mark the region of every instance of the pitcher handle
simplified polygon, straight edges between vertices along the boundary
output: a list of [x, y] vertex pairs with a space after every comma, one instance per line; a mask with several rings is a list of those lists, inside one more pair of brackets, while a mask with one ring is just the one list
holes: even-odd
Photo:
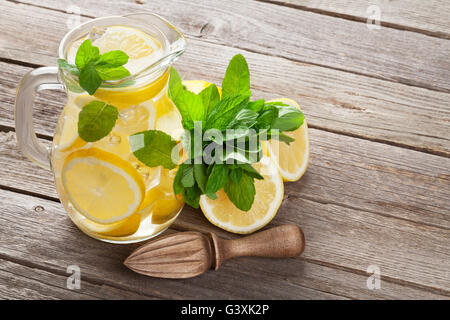
[[36, 92], [47, 89], [56, 89], [61, 90], [63, 88], [58, 79], [58, 67], [42, 67], [31, 71], [24, 76], [18, 86], [15, 103], [15, 128], [18, 145], [24, 155], [45, 169], [51, 170], [50, 157], [50, 152], [48, 148], [38, 141], [33, 124], [33, 110], [34, 100]]

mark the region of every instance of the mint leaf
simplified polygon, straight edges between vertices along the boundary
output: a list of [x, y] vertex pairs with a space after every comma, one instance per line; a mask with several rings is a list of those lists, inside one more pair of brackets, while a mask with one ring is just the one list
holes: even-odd
[[194, 128], [194, 121], [204, 121], [206, 115], [206, 111], [204, 107], [202, 98], [198, 95], [185, 89], [182, 84], [180, 76], [174, 68], [171, 68], [171, 72], [169, 82], [169, 87], [168, 92], [170, 97], [180, 112], [182, 119], [182, 124], [185, 129], [190, 130]]
[[182, 193], [182, 192], [184, 188], [181, 182], [182, 177], [183, 175], [183, 171], [185, 164], [181, 164], [178, 169], [175, 176], [173, 184], [173, 187], [175, 195]]
[[214, 129], [223, 130], [227, 128], [230, 123], [243, 108], [244, 108], [248, 101], [248, 96], [236, 95], [238, 96], [228, 96], [223, 98], [219, 103], [215, 105], [209, 113], [206, 118], [205, 125], [205, 130], [210, 129]]
[[109, 66], [105, 65], [97, 65], [96, 64], [95, 69], [102, 80], [117, 80], [125, 78], [129, 76], [130, 76], [130, 72], [124, 67], [122, 66], [110, 68]]
[[240, 54], [233, 56], [227, 68], [224, 78], [222, 82], [222, 93], [225, 98], [225, 96], [244, 95], [250, 97], [250, 76], [249, 72], [248, 65], [244, 57]]
[[248, 106], [247, 104], [246, 108], [258, 113], [262, 110], [265, 104], [265, 100], [264, 99], [260, 99], [260, 100], [253, 101], [248, 103]]
[[233, 179], [229, 179], [227, 184], [225, 185], [224, 190], [231, 202], [239, 209], [245, 211], [249, 211], [252, 206], [256, 192], [253, 179], [249, 176], [247, 174], [243, 174], [239, 182], [240, 183], [234, 183]]
[[78, 134], [85, 142], [94, 142], [101, 139], [110, 133], [115, 124], [118, 117], [118, 112], [117, 108], [104, 102], [95, 100], [90, 102], [83, 107], [79, 114], [78, 121]]
[[287, 106], [278, 106], [278, 117], [274, 119], [270, 128], [275, 129], [282, 131], [292, 131], [297, 129], [303, 124], [304, 120], [304, 116], [302, 112], [295, 107]]
[[58, 66], [63, 70], [67, 71], [72, 74], [76, 76], [80, 75], [79, 74], [79, 71], [76, 65], [70, 64], [64, 59], [58, 59]]
[[182, 81], [178, 73], [175, 68], [171, 67], [171, 69], [169, 81], [169, 86], [168, 90], [169, 96], [174, 102], [176, 101], [179, 95], [184, 89], [183, 84], [182, 86]]
[[102, 66], [112, 68], [121, 66], [125, 65], [128, 61], [129, 60], [129, 56], [124, 52], [120, 50], [114, 50], [105, 53], [101, 55], [99, 59], [95, 62], [97, 66]]
[[91, 95], [93, 95], [100, 86], [103, 80], [102, 79], [97, 72], [93, 63], [90, 63], [88, 66], [81, 70], [79, 78], [80, 86], [84, 89]]
[[220, 95], [218, 90], [215, 84], [211, 84], [200, 92], [199, 95], [201, 97], [203, 104], [204, 108], [206, 109], [206, 113], [209, 113], [213, 106], [217, 104], [220, 100]]
[[241, 179], [243, 174], [243, 170], [241, 168], [237, 167], [231, 170], [230, 171], [229, 177], [235, 184], [239, 184], [240, 180]]
[[189, 205], [194, 208], [198, 208], [199, 207], [199, 203], [201, 192], [197, 185], [193, 185], [195, 186], [183, 189], [182, 194], [184, 201]]
[[206, 111], [203, 105], [202, 99], [197, 95], [187, 90], [180, 91], [180, 93], [175, 101], [174, 101], [182, 117], [182, 123], [184, 128], [190, 130], [194, 128], [194, 122], [199, 121], [204, 121], [206, 115]]
[[194, 173], [194, 167], [191, 165], [186, 165], [183, 169], [181, 180], [181, 183], [183, 186], [185, 188], [194, 186], [195, 182]]
[[246, 172], [246, 174], [253, 178], [260, 180], [263, 180], [264, 178], [263, 176], [258, 173], [258, 171], [249, 164], [237, 164], [237, 166]]
[[207, 170], [206, 166], [202, 163], [200, 164], [194, 164], [193, 166], [194, 170], [194, 174], [195, 180], [197, 183], [197, 184], [202, 192], [202, 193], [206, 193], [206, 186], [208, 178], [207, 174]]
[[176, 142], [172, 139], [170, 135], [158, 130], [148, 130], [134, 134], [129, 137], [129, 141], [131, 150], [138, 160], [150, 167], [162, 166], [168, 169], [172, 169], [176, 167], [176, 163], [172, 162], [172, 149], [176, 146]]
[[278, 116], [278, 109], [274, 106], [266, 106], [259, 115], [257, 119], [257, 128], [260, 129], [270, 129], [272, 124]]
[[241, 109], [236, 115], [232, 121], [228, 124], [228, 128], [233, 129], [247, 129], [252, 127], [257, 123], [258, 113], [255, 112], [249, 109]]
[[102, 55], [99, 54], [99, 48], [92, 45], [91, 39], [87, 39], [80, 45], [75, 58], [75, 65], [68, 64], [64, 59], [59, 59], [58, 63], [61, 68], [70, 72], [75, 75], [79, 75], [79, 82], [81, 87], [92, 96], [105, 80], [118, 80], [130, 76], [130, 72], [126, 68], [121, 66], [127, 63], [129, 58], [127, 54], [120, 50], [116, 50], [105, 53]]
[[94, 46], [92, 46], [91, 40], [87, 38], [80, 46], [77, 52], [75, 60], [75, 63], [79, 70], [81, 70], [85, 68], [88, 64], [95, 62], [99, 59], [100, 55], [99, 54], [99, 48]]
[[226, 165], [222, 164], [215, 164], [208, 179], [206, 187], [206, 194], [211, 194], [215, 193], [219, 190], [224, 187], [228, 180], [228, 168]]
[[209, 198], [213, 200], [216, 200], [218, 197], [216, 193], [206, 193], [206, 196]]

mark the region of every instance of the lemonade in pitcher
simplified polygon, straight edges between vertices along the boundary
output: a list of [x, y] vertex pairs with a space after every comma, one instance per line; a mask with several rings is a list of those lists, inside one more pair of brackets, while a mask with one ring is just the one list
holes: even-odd
[[[87, 34], [83, 34], [66, 46], [64, 50], [64, 59], [68, 64], [75, 65], [80, 46], [87, 46], [86, 40], [90, 40], [88, 50], [98, 50], [99, 56], [119, 50], [128, 55], [128, 61], [122, 67], [129, 71], [130, 76], [120, 81], [102, 81], [102, 85], [91, 95], [79, 86], [82, 76], [78, 74], [78, 79], [61, 67], [60, 76], [65, 84], [67, 95], [67, 103], [60, 117], [55, 135], [51, 153], [51, 163], [59, 196], [73, 222], [84, 232], [98, 239], [115, 242], [133, 242], [151, 237], [165, 230], [177, 216], [184, 204], [181, 195], [174, 196], [172, 184], [177, 169], [166, 169], [160, 166], [151, 168], [138, 160], [131, 150], [129, 140], [130, 135], [147, 130], [156, 129], [167, 133], [175, 139], [181, 126], [181, 120], [179, 112], [168, 97], [167, 87], [171, 62], [176, 56], [167, 58], [170, 44], [164, 33], [156, 34], [154, 28], [148, 32], [132, 25], [108, 24], [92, 26]], [[111, 130], [107, 135], [94, 141], [80, 136], [80, 127], [83, 116], [80, 112], [84, 109], [88, 121], [84, 127], [89, 134], [89, 128], [108, 123], [108, 117], [117, 114]], [[91, 112], [99, 112], [93, 116], [88, 114], [88, 107], [94, 107]], [[98, 72], [112, 72], [97, 67]], [[180, 40], [184, 40], [181, 35], [176, 46], [180, 47]], [[105, 112], [112, 106], [112, 113]]]
[[[185, 81], [171, 65], [185, 50], [186, 40], [177, 29], [159, 16], [147, 12], [119, 17], [98, 18], [83, 24], [68, 33], [60, 43], [58, 67], [41, 67], [30, 72], [22, 79], [17, 92], [15, 110], [16, 133], [19, 146], [24, 154], [43, 167], [53, 171], [57, 190], [61, 201], [73, 222], [85, 233], [97, 239], [117, 243], [136, 242], [151, 238], [165, 230], [177, 217], [185, 203], [194, 208], [200, 208], [209, 221], [219, 227], [234, 233], [251, 233], [263, 227], [273, 219], [283, 199], [283, 180], [296, 181], [303, 175], [307, 167], [309, 156], [308, 129], [299, 105], [293, 100], [284, 98], [273, 100], [253, 99], [250, 88], [250, 72], [246, 59], [240, 53], [231, 58], [221, 84], [217, 86], [202, 80]], [[35, 92], [45, 89], [61, 89], [66, 90], [67, 102], [59, 119], [50, 153], [37, 139], [32, 123], [32, 108]]]

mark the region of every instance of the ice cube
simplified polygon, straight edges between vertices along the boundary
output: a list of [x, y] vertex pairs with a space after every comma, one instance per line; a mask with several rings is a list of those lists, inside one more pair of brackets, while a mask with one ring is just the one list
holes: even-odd
[[91, 29], [91, 30], [88, 35], [88, 39], [92, 40], [91, 41], [91, 42], [95, 42], [98, 39], [102, 37], [105, 33], [107, 29], [107, 27], [95, 26]]

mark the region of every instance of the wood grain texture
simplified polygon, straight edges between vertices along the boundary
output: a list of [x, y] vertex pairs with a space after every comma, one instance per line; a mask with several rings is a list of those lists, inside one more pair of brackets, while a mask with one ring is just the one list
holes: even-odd
[[[67, 265], [80, 265], [82, 293], [85, 281], [102, 285], [99, 295], [107, 298], [109, 287], [146, 298], [199, 299], [263, 299], [345, 299], [349, 298], [370, 299], [406, 299], [410, 298], [437, 299], [448, 299], [448, 296], [386, 278], [383, 282], [381, 290], [368, 290], [366, 286], [367, 274], [320, 264], [301, 258], [289, 259], [289, 261], [259, 258], [243, 258], [229, 261], [224, 264], [219, 272], [208, 272], [197, 278], [178, 280], [151, 278], [128, 271], [122, 264], [123, 259], [138, 245], [114, 245], [100, 242], [84, 235], [71, 223], [59, 203], [0, 189], [0, 229], [0, 255], [5, 259], [14, 260], [16, 264], [27, 264], [33, 260], [33, 278], [40, 279], [41, 270], [54, 274], [60, 274], [66, 271]], [[198, 212], [186, 211], [177, 222], [176, 228], [188, 227], [192, 230], [211, 230], [211, 225], [205, 222], [197, 223]], [[217, 229], [217, 233], [224, 237], [234, 237], [225, 231]], [[36, 290], [40, 295], [45, 295], [45, 289]], [[190, 224], [195, 221], [195, 228], [191, 228]], [[9, 271], [11, 267], [7, 266], [5, 270]]]
[[402, 0], [393, 1], [377, 0], [365, 1], [367, 0], [336, 0], [332, 1], [316, 0], [256, 0], [258, 1], [267, 2], [304, 10], [361, 21], [365, 22], [372, 12], [368, 9], [371, 5], [375, 5], [379, 7], [381, 11], [381, 17], [380, 21], [382, 26], [390, 27], [422, 33], [433, 36], [450, 39], [450, 26], [449, 22], [450, 10], [450, 5], [448, 1], [444, 0], [430, 0], [426, 1]]
[[[311, 161], [307, 173], [298, 183], [286, 183], [283, 205], [270, 226], [292, 223], [300, 225], [306, 234], [307, 246], [303, 256], [283, 261], [261, 258], [243, 258], [225, 262], [218, 273], [208, 272], [200, 277], [181, 281], [149, 278], [130, 272], [121, 263], [137, 245], [120, 246], [99, 242], [84, 235], [70, 221], [58, 201], [51, 173], [36, 167], [17, 151], [13, 131], [13, 103], [17, 83], [26, 72], [39, 65], [54, 65], [58, 43], [76, 17], [65, 12], [73, 2], [67, 0], [57, 1], [16, 0], [0, 2], [0, 92], [0, 267], [0, 298], [43, 298], [92, 299], [103, 298], [188, 299], [272, 298], [285, 299], [450, 299], [450, 136], [450, 80], [447, 75], [450, 68], [448, 30], [442, 26], [442, 33], [434, 31], [432, 21], [417, 30], [413, 22], [369, 32], [360, 18], [352, 19], [335, 9], [313, 9], [314, 1], [305, 1], [307, 8], [272, 3], [229, 1], [192, 2], [177, 0], [170, 3], [161, 0], [149, 1], [145, 5], [123, 0], [114, 3], [85, 0], [75, 3], [81, 10], [81, 22], [96, 16], [130, 13], [147, 9], [161, 14], [182, 28], [187, 35], [190, 47], [175, 66], [188, 79], [203, 79], [220, 83], [227, 62], [235, 53], [244, 53], [249, 62], [252, 75], [252, 92], [256, 98], [290, 97], [299, 101], [311, 127]], [[37, 131], [45, 144], [49, 145], [57, 117], [64, 102], [64, 94], [46, 92], [39, 95], [35, 110]], [[186, 207], [168, 233], [178, 230], [213, 231], [228, 240], [237, 237], [210, 225], [199, 211]], [[82, 272], [82, 290], [74, 292], [65, 287], [67, 265], [79, 265]], [[381, 290], [369, 290], [366, 285], [368, 265], [377, 265], [381, 270]], [[412, 13], [443, 0], [436, 0], [407, 8]], [[439, 25], [448, 8], [444, 6], [433, 23]], [[408, 0], [399, 0], [388, 4], [393, 8]], [[433, 37], [422, 34], [432, 32]]]
[[[385, 28], [378, 30], [371, 30], [363, 23], [332, 17], [267, 3], [233, 0], [226, 1], [214, 0], [206, 2], [194, 2], [183, 0], [170, 1], [154, 0], [141, 5], [131, 1], [118, 1], [111, 5], [107, 5], [108, 1], [84, 0], [76, 3], [82, 15], [80, 22], [90, 17], [137, 12], [147, 10], [160, 14], [180, 27], [190, 40], [196, 38], [206, 42], [214, 43], [279, 57], [298, 62], [303, 62], [351, 72], [446, 92], [450, 92], [450, 80], [447, 75], [450, 68], [450, 59], [447, 53], [450, 49], [450, 41], [407, 31]], [[2, 3], [0, 17], [5, 22], [0, 26], [7, 29], [3, 36], [8, 45], [9, 53], [19, 60], [40, 64], [54, 63], [50, 59], [56, 50], [54, 41], [61, 38], [67, 30], [67, 21], [73, 21], [70, 15], [55, 11], [15, 3]], [[44, 42], [38, 38], [43, 37], [53, 42], [48, 43], [38, 52], [26, 50], [30, 45], [30, 37], [24, 44], [17, 34], [22, 27], [24, 20], [38, 37], [33, 37], [33, 42], [39, 43], [41, 47]], [[65, 12], [73, 3], [69, 0], [48, 0], [43, 6]], [[55, 47], [50, 56], [44, 57], [41, 53], [46, 46]], [[46, 33], [47, 26], [54, 29], [58, 19], [63, 19], [55, 30]], [[37, 23], [44, 11], [46, 25]], [[25, 0], [29, 3], [42, 6], [41, 1]]]
[[82, 280], [80, 289], [71, 289], [67, 288], [67, 279], [72, 273], [65, 271], [61, 269], [59, 273], [54, 273], [41, 268], [27, 261], [22, 264], [6, 260], [0, 259], [0, 297], [3, 299], [40, 299], [52, 300], [69, 299], [81, 299], [85, 300], [100, 299], [139, 299], [143, 296], [132, 292], [99, 283], [91, 283], [83, 278], [83, 274], [80, 275]]
[[[255, 97], [269, 99], [282, 96], [289, 97], [299, 102], [306, 116], [309, 125], [334, 132], [360, 136], [371, 140], [382, 141], [446, 156], [450, 156], [450, 138], [447, 134], [450, 130], [450, 94], [442, 93], [333, 70], [294, 62], [280, 58], [269, 57], [259, 54], [247, 52], [245, 55], [249, 63], [252, 76], [252, 91]], [[232, 56], [241, 51], [234, 49], [198, 41], [194, 50], [188, 50], [176, 64], [177, 69], [187, 79], [203, 79], [220, 84], [228, 61]], [[0, 88], [3, 93], [0, 99], [0, 125], [13, 126], [13, 107], [17, 84], [25, 73], [32, 68], [0, 62]], [[46, 91], [41, 94], [35, 109], [35, 120], [37, 132], [52, 137], [57, 118], [65, 100], [65, 95], [57, 92]]]
[[[85, 281], [92, 283], [100, 283], [105, 291], [105, 287], [110, 286], [136, 294], [143, 298], [200, 299], [214, 298], [219, 299], [272, 298], [287, 299], [295, 297], [301, 299], [342, 299], [343, 297], [304, 286], [284, 280], [282, 275], [265, 279], [262, 286], [260, 276], [255, 274], [243, 277], [238, 265], [229, 264], [223, 268], [221, 273], [209, 272], [200, 277], [186, 280], [176, 280], [152, 278], [143, 276], [126, 269], [121, 263], [136, 245], [116, 245], [104, 243], [84, 235], [71, 222], [59, 203], [3, 190], [0, 190], [0, 224], [2, 231], [0, 235], [0, 254], [3, 258], [27, 263], [32, 260], [35, 266], [52, 273], [60, 274], [65, 271], [68, 265], [79, 265], [81, 272], [81, 287]], [[107, 299], [108, 293], [97, 292]], [[16, 223], [19, 216], [21, 223]], [[253, 260], [252, 265], [259, 262]], [[421, 294], [430, 295], [425, 292]]]
[[[447, 294], [450, 289], [448, 273], [450, 258], [450, 210], [449, 195], [450, 160], [445, 158], [311, 129], [310, 134], [312, 150], [310, 165], [306, 174], [298, 183], [286, 183], [285, 197], [282, 207], [274, 220], [275, 224], [296, 223], [304, 230], [308, 243], [303, 258], [363, 274], [369, 265], [375, 264], [382, 268], [384, 277], [442, 294]], [[13, 144], [6, 143], [1, 155], [0, 164], [9, 162], [9, 168], [16, 168], [14, 172], [9, 171], [2, 184], [14, 190], [22, 189], [33, 194], [52, 193], [51, 174], [31, 164], [18, 153]], [[186, 230], [198, 230], [200, 225], [207, 230], [221, 231], [210, 225], [200, 212], [186, 207], [174, 226]], [[9, 141], [14, 136], [10, 133]]]
[[200, 275], [211, 269], [217, 270], [225, 261], [233, 258], [246, 256], [272, 258], [290, 258], [299, 256], [303, 252], [305, 245], [305, 240], [302, 230], [296, 225], [291, 224], [271, 228], [251, 235], [247, 235], [239, 239], [229, 240], [220, 238], [214, 233], [205, 234], [191, 231], [175, 233], [158, 237], [137, 248], [124, 260], [124, 265], [136, 272], [144, 275], [161, 278], [178, 279], [192, 278]]

